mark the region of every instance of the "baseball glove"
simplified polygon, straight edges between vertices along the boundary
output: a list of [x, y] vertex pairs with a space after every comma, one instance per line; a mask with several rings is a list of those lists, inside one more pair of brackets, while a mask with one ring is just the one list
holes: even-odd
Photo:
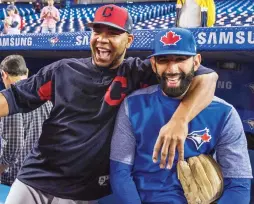
[[223, 191], [223, 179], [221, 170], [219, 166], [216, 162], [212, 157], [207, 155], [201, 154], [201, 155], [189, 158], [187, 161], [179, 161], [177, 165], [177, 173], [184, 192], [184, 194], [189, 204], [209, 204], [218, 199], [221, 195]]

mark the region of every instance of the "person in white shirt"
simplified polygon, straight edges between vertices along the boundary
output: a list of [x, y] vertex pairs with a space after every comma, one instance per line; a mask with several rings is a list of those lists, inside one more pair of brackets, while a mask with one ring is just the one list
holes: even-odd
[[176, 17], [175, 21], [176, 27], [188, 28], [205, 27], [211, 27], [215, 24], [216, 18], [216, 9], [215, 5], [214, 0], [177, 0], [176, 7]]
[[56, 24], [60, 19], [60, 15], [59, 10], [55, 7], [54, 6], [54, 0], [48, 0], [48, 6], [44, 7], [41, 12], [40, 19], [43, 20], [41, 33], [55, 33], [56, 31]]
[[17, 14], [16, 13], [17, 8], [13, 5], [8, 5], [6, 10], [7, 10], [8, 15], [4, 20], [4, 33], [7, 34], [20, 34], [20, 27], [21, 19], [19, 15]]

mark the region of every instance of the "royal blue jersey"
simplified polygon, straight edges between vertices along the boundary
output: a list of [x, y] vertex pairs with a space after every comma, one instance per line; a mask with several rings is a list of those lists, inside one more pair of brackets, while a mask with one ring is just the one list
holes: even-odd
[[[22, 182], [39, 190], [58, 197], [76, 200], [94, 200], [109, 194], [110, 192], [109, 181], [109, 153], [110, 145], [116, 114], [122, 100], [133, 91], [142, 87], [156, 83], [156, 78], [153, 74], [149, 60], [142, 61], [138, 58], [128, 58], [116, 69], [111, 70], [94, 66], [90, 57], [85, 59], [66, 59], [58, 61], [43, 68], [35, 75], [28, 79], [11, 86], [11, 88], [1, 92], [6, 97], [9, 107], [10, 114], [21, 112], [28, 112], [35, 109], [48, 100], [52, 101], [53, 107], [49, 119], [44, 122], [41, 136], [34, 148], [25, 161], [23, 166], [19, 172], [18, 179]], [[212, 70], [201, 67], [199, 74], [212, 72]]]
[[[134, 204], [141, 203], [157, 203], [170, 204], [168, 203], [180, 204], [187, 203], [180, 183], [177, 177], [176, 167], [178, 155], [177, 153], [171, 170], [164, 169], [160, 169], [158, 163], [153, 163], [152, 158], [153, 149], [160, 131], [161, 127], [165, 125], [171, 118], [181, 101], [164, 95], [159, 85], [155, 85], [145, 89], [139, 90], [126, 98], [120, 108], [117, 118], [113, 135], [110, 158], [113, 162], [111, 175], [113, 192], [120, 198], [122, 204], [130, 203]], [[185, 158], [196, 156], [202, 154], [214, 154], [221, 167], [224, 178], [252, 178], [252, 173], [247, 148], [247, 144], [242, 124], [239, 116], [234, 107], [219, 98], [215, 97], [210, 105], [199, 114], [189, 123], [188, 130], [188, 135], [184, 146], [185, 152]], [[124, 183], [128, 184], [125, 189], [122, 187]], [[129, 200], [135, 197], [135, 202]], [[140, 202], [136, 196], [136, 195], [140, 196]], [[135, 185], [131, 184], [132, 179]], [[242, 181], [248, 183], [249, 181]]]

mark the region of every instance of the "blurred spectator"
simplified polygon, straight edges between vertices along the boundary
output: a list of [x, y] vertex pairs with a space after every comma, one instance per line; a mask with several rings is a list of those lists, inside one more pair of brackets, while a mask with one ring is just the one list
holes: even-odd
[[0, 20], [0, 35], [2, 35], [4, 31], [4, 21]]
[[200, 27], [211, 27], [214, 25], [216, 17], [216, 13], [214, 0], [177, 0], [176, 9], [176, 26], [179, 27], [189, 28]]
[[40, 13], [41, 11], [41, 6], [39, 2], [36, 2], [35, 7], [35, 11], [36, 13]]
[[56, 24], [60, 19], [60, 15], [59, 10], [55, 7], [54, 6], [54, 0], [48, 0], [48, 6], [47, 6], [42, 9], [40, 17], [43, 21], [42, 26], [42, 33], [55, 33], [56, 31]]
[[40, 13], [41, 11], [42, 5], [40, 1], [38, 0], [36, 1], [34, 1], [33, 6], [35, 10], [36, 13]]
[[15, 14], [19, 15], [20, 19], [20, 23], [19, 27], [20, 33], [24, 27], [25, 24], [21, 15], [20, 15], [18, 10], [16, 6], [15, 10]]
[[17, 10], [16, 6], [12, 5], [8, 5], [6, 10], [8, 15], [5, 19], [4, 22], [4, 33], [7, 34], [20, 34], [20, 29], [21, 19], [19, 15], [18, 13], [17, 15]]
[[[52, 106], [51, 102], [47, 102], [40, 107], [31, 112], [27, 113], [19, 113], [11, 116], [1, 117], [0, 122], [1, 147], [0, 160], [0, 167], [1, 183], [7, 185], [11, 185], [16, 178], [18, 172], [25, 158], [39, 138], [42, 130], [42, 126], [43, 122], [47, 119], [50, 113]], [[10, 55], [1, 62], [0, 69], [2, 80], [6, 88], [8, 88], [13, 84], [28, 77], [28, 70], [25, 61], [23, 57], [19, 55]]]

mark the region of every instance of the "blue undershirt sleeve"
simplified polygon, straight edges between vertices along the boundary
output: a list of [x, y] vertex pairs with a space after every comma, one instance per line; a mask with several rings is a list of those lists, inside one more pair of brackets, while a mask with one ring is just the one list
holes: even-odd
[[218, 199], [217, 204], [228, 204], [226, 203], [235, 204], [249, 204], [250, 202], [250, 187], [251, 179], [247, 178], [225, 178], [224, 181], [224, 190], [223, 194], [219, 200]]
[[120, 162], [118, 162], [111, 160], [110, 165], [110, 180], [113, 193], [117, 201], [117, 203], [126, 204], [141, 204], [141, 201], [134, 182], [131, 175], [132, 165], [125, 164]]

